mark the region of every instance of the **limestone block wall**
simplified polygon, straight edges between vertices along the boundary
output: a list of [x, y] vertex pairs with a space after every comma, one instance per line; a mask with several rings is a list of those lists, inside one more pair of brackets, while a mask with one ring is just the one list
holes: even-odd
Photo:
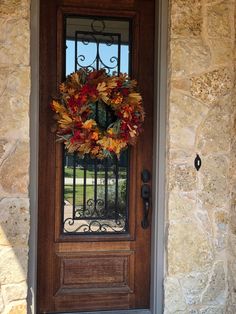
[[[228, 283], [229, 287], [227, 305], [226, 309], [226, 313], [234, 314], [236, 310], [236, 118], [235, 118], [232, 132], [231, 145], [230, 171], [231, 175], [230, 176], [230, 181], [231, 203], [231, 208], [229, 218], [229, 235], [228, 256]], [[236, 90], [234, 86], [233, 100], [234, 98], [234, 117], [236, 117]], [[234, 50], [234, 67], [236, 70], [236, 50]], [[236, 2], [235, 5], [235, 29], [236, 31]]]
[[[165, 314], [176, 313], [207, 314], [236, 313], [236, 265], [235, 261], [236, 247], [235, 174], [236, 156], [234, 127], [235, 107], [234, 76], [235, 26], [234, 14], [235, 10], [235, 0], [170, 0], [170, 88], [168, 126], [168, 182], [167, 191], [168, 199], [167, 220], [168, 224], [167, 247], [167, 271], [165, 283]], [[192, 165], [197, 152], [202, 160], [202, 168], [197, 172]], [[230, 301], [227, 295], [230, 290]], [[230, 229], [232, 235], [229, 240]]]
[[7, 314], [26, 313], [27, 279], [28, 242], [29, 228], [29, 198], [28, 194], [29, 174], [29, 106], [30, 84], [30, 68], [29, 64], [30, 32], [29, 24], [30, 18], [30, 5], [29, 0], [0, 0], [0, 118], [0, 313]]

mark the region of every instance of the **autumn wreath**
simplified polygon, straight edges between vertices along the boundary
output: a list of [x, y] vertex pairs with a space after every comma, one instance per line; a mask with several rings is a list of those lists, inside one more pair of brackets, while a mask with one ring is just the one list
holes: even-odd
[[114, 75], [108, 75], [105, 70], [91, 71], [81, 69], [67, 77], [65, 82], [60, 85], [60, 94], [58, 98], [53, 100], [51, 104], [52, 109], [57, 113], [57, 133], [59, 140], [64, 142], [65, 146], [69, 153], [77, 152], [79, 156], [84, 157], [86, 154], [93, 158], [97, 158], [101, 159], [115, 155], [119, 157], [120, 153], [130, 145], [134, 144], [138, 135], [141, 131], [144, 118], [144, 112], [142, 104], [142, 97], [137, 91], [137, 82], [134, 80], [130, 80], [126, 74]]

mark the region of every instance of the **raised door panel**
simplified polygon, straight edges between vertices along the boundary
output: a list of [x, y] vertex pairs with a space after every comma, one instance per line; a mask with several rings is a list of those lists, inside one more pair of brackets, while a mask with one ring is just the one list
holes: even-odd
[[134, 286], [134, 252], [116, 252], [112, 253], [102, 252], [81, 252], [77, 254], [66, 253], [68, 254], [57, 254], [58, 262], [60, 265], [59, 288], [56, 292], [56, 296], [70, 293], [71, 290], [74, 294], [95, 293], [132, 293]]

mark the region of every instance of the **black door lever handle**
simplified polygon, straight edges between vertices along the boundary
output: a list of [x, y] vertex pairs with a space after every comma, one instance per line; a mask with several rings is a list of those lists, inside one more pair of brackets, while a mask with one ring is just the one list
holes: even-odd
[[148, 218], [150, 206], [150, 198], [151, 190], [149, 185], [147, 184], [143, 184], [141, 188], [141, 196], [143, 200], [143, 220], [141, 221], [141, 225], [143, 229], [147, 229], [149, 225]]

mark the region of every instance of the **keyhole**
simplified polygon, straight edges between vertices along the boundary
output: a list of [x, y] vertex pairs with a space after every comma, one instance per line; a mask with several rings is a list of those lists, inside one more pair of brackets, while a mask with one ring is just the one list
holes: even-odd
[[201, 167], [202, 162], [200, 157], [197, 153], [194, 163], [195, 167], [198, 172]]

